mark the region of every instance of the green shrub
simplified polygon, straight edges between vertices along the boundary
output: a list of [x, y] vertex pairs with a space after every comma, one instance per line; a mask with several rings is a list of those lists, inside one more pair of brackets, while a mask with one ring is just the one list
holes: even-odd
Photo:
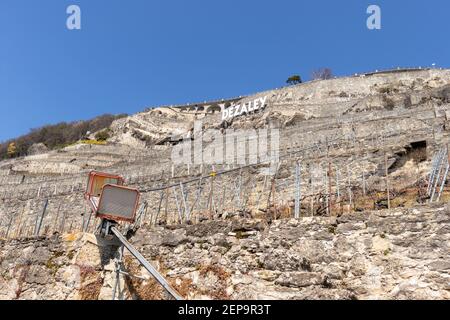
[[95, 139], [98, 141], [105, 141], [109, 139], [110, 138], [110, 134], [108, 129], [107, 129], [100, 131], [95, 134]]
[[300, 76], [298, 75], [294, 75], [290, 77], [286, 80], [287, 84], [292, 84], [292, 85], [300, 83], [302, 83], [302, 80]]

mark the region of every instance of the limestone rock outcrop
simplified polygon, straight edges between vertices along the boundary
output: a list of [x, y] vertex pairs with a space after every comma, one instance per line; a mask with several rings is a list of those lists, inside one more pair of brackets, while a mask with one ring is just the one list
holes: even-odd
[[[115, 276], [113, 259], [116, 246], [80, 230], [94, 231], [97, 224], [84, 200], [87, 174], [92, 170], [104, 171], [122, 176], [126, 185], [141, 190], [141, 202], [148, 205], [141, 229], [129, 240], [169, 278], [174, 287], [186, 298], [213, 299], [449, 299], [449, 211], [442, 203], [450, 201], [450, 190], [445, 183], [439, 204], [428, 204], [431, 196], [426, 192], [433, 156], [450, 142], [450, 70], [397, 70], [305, 83], [231, 99], [187, 105], [153, 108], [112, 122], [108, 142], [88, 140], [57, 150], [45, 151], [42, 146], [34, 146], [29, 156], [0, 161], [0, 238], [0, 299], [110, 299]], [[262, 175], [268, 164], [263, 162], [240, 168], [241, 163], [174, 165], [171, 153], [184, 137], [195, 142], [201, 135], [192, 131], [196, 120], [202, 120], [202, 129], [235, 130], [279, 129], [279, 161], [275, 177]], [[120, 277], [121, 297], [125, 299], [164, 299], [168, 296], [128, 254], [125, 263], [130, 272], [145, 279]], [[226, 121], [222, 120], [220, 109], [256, 100], [263, 99], [267, 105], [259, 111], [241, 115]], [[301, 191], [298, 220], [293, 220], [297, 187]], [[191, 214], [187, 224], [179, 223], [183, 211]], [[204, 140], [203, 147], [210, 144], [213, 138]], [[301, 164], [297, 186], [297, 163]]]
[[[161, 226], [153, 228], [143, 227], [130, 240], [167, 278], [186, 299], [450, 299], [450, 212], [448, 207], [436, 205], [405, 209], [374, 211], [336, 217], [315, 217], [277, 220], [270, 224], [262, 220], [240, 220], [208, 221], [195, 225], [184, 225], [168, 228]], [[89, 234], [71, 234], [47, 238], [2, 241], [0, 249], [0, 299], [110, 299], [115, 276], [112, 259], [117, 245]], [[132, 257], [126, 254], [125, 265], [131, 274], [144, 277], [143, 280], [121, 276], [121, 297], [125, 299], [167, 299], [167, 295]]]

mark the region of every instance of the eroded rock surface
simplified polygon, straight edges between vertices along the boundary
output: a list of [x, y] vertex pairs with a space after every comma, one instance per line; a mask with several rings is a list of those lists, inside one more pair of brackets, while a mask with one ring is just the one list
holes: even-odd
[[[450, 213], [446, 206], [420, 206], [414, 208], [376, 211], [333, 217], [312, 217], [299, 220], [276, 220], [269, 224], [262, 220], [244, 220], [206, 221], [199, 224], [167, 227], [141, 228], [130, 240], [167, 278], [186, 299], [450, 299]], [[111, 299], [115, 275], [113, 261], [115, 246], [88, 233], [47, 238], [14, 240], [0, 243], [0, 299]], [[168, 298], [161, 288], [131, 256], [125, 255], [125, 265], [131, 274], [142, 276], [147, 280], [125, 277], [121, 278], [121, 297], [127, 299], [164, 299]]]

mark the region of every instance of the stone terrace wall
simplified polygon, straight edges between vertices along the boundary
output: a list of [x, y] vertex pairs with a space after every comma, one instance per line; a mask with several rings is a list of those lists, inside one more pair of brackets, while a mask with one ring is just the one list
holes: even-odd
[[[447, 206], [420, 206], [409, 209], [388, 210], [322, 218], [318, 217], [295, 220], [277, 220], [270, 224], [263, 220], [236, 219], [172, 227], [141, 228], [130, 240], [167, 278], [186, 299], [450, 299], [450, 212]], [[32, 238], [0, 242], [0, 299], [110, 299], [113, 282], [113, 265], [111, 259], [115, 249], [114, 244], [88, 234], [71, 234], [49, 238]], [[143, 276], [146, 280], [121, 278], [121, 294], [124, 299], [150, 299], [167, 298], [160, 288], [130, 256], [126, 254], [124, 263], [131, 274]]]
[[[384, 157], [386, 152], [389, 169], [401, 161], [411, 143], [425, 140], [427, 160], [431, 158], [437, 147], [448, 141], [450, 113], [449, 71], [425, 70], [318, 81], [262, 93], [269, 96], [269, 105], [262, 114], [249, 115], [235, 120], [231, 125], [235, 128], [263, 128], [275, 120], [281, 126], [281, 163], [279, 173], [273, 183], [275, 191], [274, 204], [291, 208], [295, 192], [295, 161], [301, 160], [301, 196], [313, 198], [316, 206], [323, 205], [323, 194], [327, 192], [327, 175], [331, 182], [331, 192], [338, 197], [339, 191], [350, 199], [358, 190], [384, 192]], [[201, 173], [200, 166], [182, 166], [172, 169], [169, 146], [160, 146], [147, 149], [140, 149], [118, 144], [105, 146], [92, 146], [78, 145], [56, 152], [1, 163], [0, 188], [0, 236], [29, 235], [47, 197], [49, 204], [42, 230], [62, 232], [81, 229], [86, 208], [82, 197], [88, 171], [94, 169], [120, 174], [125, 177], [126, 184], [141, 189], [145, 189], [188, 180], [201, 174], [208, 175], [214, 168], [206, 165]], [[203, 181], [201, 198], [197, 207], [197, 215], [213, 212], [217, 215], [254, 212], [267, 214], [272, 181], [260, 175], [260, 167], [243, 170], [242, 179], [237, 171], [214, 180], [213, 210], [207, 210], [210, 178]], [[429, 161], [390, 170], [393, 192], [423, 183], [429, 170]], [[174, 192], [178, 195], [179, 207], [183, 207], [179, 187], [169, 189], [168, 210], [175, 223], [178, 212]], [[149, 213], [155, 214], [159, 207], [160, 192], [144, 192], [142, 199], [150, 202]], [[193, 205], [198, 189], [198, 184], [184, 185], [188, 204]], [[59, 173], [32, 174], [37, 167], [39, 172], [63, 169], [67, 165], [78, 167], [75, 174]], [[220, 127], [220, 114], [208, 117], [210, 127]], [[150, 119], [156, 127], [161, 115], [155, 114]], [[24, 171], [10, 175], [9, 165]], [[303, 200], [301, 214], [310, 214]], [[328, 160], [326, 139], [332, 144]], [[231, 167], [216, 165], [215, 171], [225, 170]], [[28, 164], [32, 167], [31, 173], [25, 170]], [[98, 162], [105, 162], [107, 167], [98, 166]], [[329, 159], [332, 173], [327, 173]], [[152, 115], [143, 112], [135, 117]], [[175, 123], [186, 120], [180, 116]], [[343, 199], [350, 207], [351, 200]], [[334, 139], [341, 140], [335, 147]], [[86, 160], [92, 165], [86, 167]]]

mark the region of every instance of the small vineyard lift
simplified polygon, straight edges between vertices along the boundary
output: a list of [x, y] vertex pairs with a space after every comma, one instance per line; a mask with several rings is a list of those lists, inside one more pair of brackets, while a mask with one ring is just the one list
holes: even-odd
[[116, 264], [116, 285], [113, 291], [113, 301], [115, 298], [115, 294], [120, 274], [128, 274], [123, 269], [123, 247], [125, 247], [139, 262], [166, 290], [171, 296], [177, 300], [182, 300], [182, 297], [175, 291], [164, 277], [140, 254], [136, 248], [129, 243], [124, 235], [117, 229], [117, 225], [123, 222], [134, 223], [136, 219], [136, 213], [139, 205], [140, 193], [137, 189], [125, 187], [123, 178], [117, 175], [92, 171], [89, 175], [87, 186], [85, 193], [85, 199], [97, 218], [102, 219], [98, 229], [101, 237], [111, 236], [115, 236], [122, 245], [119, 251], [119, 260]]

